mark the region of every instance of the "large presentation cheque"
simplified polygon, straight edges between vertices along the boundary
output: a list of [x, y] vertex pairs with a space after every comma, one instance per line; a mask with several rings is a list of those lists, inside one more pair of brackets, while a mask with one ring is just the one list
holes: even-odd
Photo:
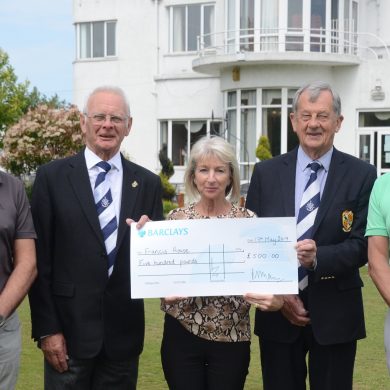
[[294, 246], [296, 242], [296, 220], [291, 217], [279, 218], [247, 218], [225, 219], [179, 220], [146, 223], [140, 231], [136, 229], [135, 224], [131, 224], [131, 298], [145, 298], [175, 296], [203, 296], [240, 295], [250, 292], [284, 294], [298, 294], [297, 269], [297, 258]]

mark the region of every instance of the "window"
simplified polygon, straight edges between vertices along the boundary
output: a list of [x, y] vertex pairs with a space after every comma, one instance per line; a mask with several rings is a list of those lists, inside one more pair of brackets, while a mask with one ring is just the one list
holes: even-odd
[[226, 112], [227, 126], [228, 131], [227, 134], [227, 139], [229, 143], [235, 147], [237, 138], [237, 120], [236, 122], [237, 114], [237, 94], [236, 90], [231, 92], [228, 92], [227, 97], [227, 108]]
[[171, 159], [174, 166], [186, 166], [188, 159], [188, 151], [197, 140], [206, 135], [217, 135], [221, 136], [221, 120], [212, 119], [210, 120], [180, 120], [160, 121], [160, 148], [167, 152], [167, 156]]
[[325, 35], [326, 3], [322, 0], [311, 0], [311, 51], [325, 51]]
[[240, 44], [241, 42], [240, 50], [247, 51], [253, 51], [254, 33], [254, 14], [255, 16], [254, 7], [255, 7], [254, 0], [241, 0], [240, 5]]
[[249, 180], [252, 168], [256, 161], [256, 156], [255, 154], [258, 140], [261, 135], [267, 136], [270, 142], [272, 156], [276, 156], [291, 150], [298, 145], [298, 139], [292, 128], [291, 122], [289, 118], [292, 108], [292, 102], [296, 89], [289, 89], [285, 88], [277, 89], [259, 89], [227, 91], [226, 96], [226, 112], [227, 132], [226, 139], [235, 147], [237, 158], [241, 167], [240, 172], [241, 180]]
[[287, 22], [288, 26], [288, 33], [286, 36], [286, 51], [303, 51], [303, 44], [304, 40], [303, 31], [303, 0], [297, 0], [293, 1], [288, 1], [288, 18]]
[[253, 166], [256, 161], [255, 151], [257, 143], [256, 118], [256, 114], [257, 90], [239, 90], [227, 92], [226, 110], [227, 128], [227, 141], [235, 148], [237, 157], [240, 167], [240, 176], [242, 180], [249, 181]]
[[390, 112], [388, 111], [370, 111], [366, 112], [359, 112], [359, 127], [390, 127]]
[[260, 39], [261, 45], [260, 47], [261, 51], [278, 51], [278, 34], [279, 2], [272, 0], [262, 0], [260, 10]]
[[262, 90], [262, 133], [268, 137], [271, 147], [271, 152], [273, 156], [281, 154], [281, 90], [278, 89], [274, 90], [272, 89]]
[[363, 160], [375, 165], [377, 169], [378, 175], [390, 172], [390, 111], [362, 111], [358, 112], [357, 146], [359, 154], [358, 157]]
[[339, 0], [331, 0], [331, 32], [332, 36], [331, 47], [331, 51], [337, 53], [338, 51], [339, 31], [338, 32], [339, 26]]
[[194, 4], [192, 5], [183, 5], [170, 7], [170, 42], [171, 52], [177, 52], [196, 51], [198, 48], [198, 37], [202, 36], [202, 47], [206, 48], [212, 45], [214, 40], [213, 35], [215, 30], [214, 25], [214, 5], [206, 4]]
[[77, 46], [77, 59], [92, 58], [100, 58], [114, 56], [116, 55], [116, 21], [102, 21], [100, 22], [89, 22], [76, 24], [76, 32], [78, 45]]
[[302, 21], [303, 5], [303, 0], [297, 0], [293, 1], [289, 1], [288, 4], [288, 26], [289, 30], [295, 31], [297, 29], [302, 29], [303, 25]]
[[296, 91], [295, 89], [263, 89], [262, 94], [262, 135], [266, 135], [269, 139], [271, 147], [271, 152], [273, 156], [281, 154], [291, 150], [298, 145], [298, 139], [293, 129], [289, 116], [292, 111], [292, 105], [293, 97]]
[[256, 90], [241, 90], [241, 123], [240, 127], [241, 131], [240, 153], [240, 157], [239, 161], [245, 162], [241, 167], [240, 174], [243, 179], [249, 180], [252, 171], [250, 163], [256, 161], [255, 149], [254, 145], [257, 145], [256, 132]]

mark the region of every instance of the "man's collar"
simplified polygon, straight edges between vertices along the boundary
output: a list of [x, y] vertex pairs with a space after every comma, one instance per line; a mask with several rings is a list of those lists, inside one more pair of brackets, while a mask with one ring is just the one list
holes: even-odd
[[[98, 162], [102, 161], [102, 159], [95, 154], [87, 145], [84, 152], [87, 168], [88, 170], [95, 166]], [[122, 169], [122, 161], [120, 151], [118, 151], [111, 159], [107, 161], [107, 162], [111, 164], [113, 168], [117, 169], [119, 171], [123, 170]]]
[[[313, 160], [305, 153], [301, 146], [299, 146], [297, 154], [297, 163], [299, 167], [299, 169], [303, 172], [307, 167]], [[326, 172], [330, 169], [329, 168], [332, 156], [334, 149], [333, 145], [332, 148], [319, 158], [314, 161], [316, 161], [320, 162]]]

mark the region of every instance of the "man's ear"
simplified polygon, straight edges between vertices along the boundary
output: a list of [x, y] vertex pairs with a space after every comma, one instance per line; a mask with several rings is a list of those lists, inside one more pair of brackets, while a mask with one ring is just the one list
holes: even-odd
[[86, 132], [86, 122], [87, 118], [85, 114], [81, 113], [80, 116], [79, 120], [80, 124], [80, 127], [83, 134], [87, 133]]
[[337, 126], [336, 131], [337, 133], [340, 129], [342, 122], [344, 118], [343, 115], [340, 115], [337, 120]]
[[132, 125], [133, 121], [133, 119], [134, 118], [130, 117], [128, 119], [127, 127], [126, 136], [129, 135]]
[[296, 119], [294, 111], [293, 113], [292, 111], [289, 115], [292, 126], [294, 132], [296, 132], [295, 125], [295, 121]]

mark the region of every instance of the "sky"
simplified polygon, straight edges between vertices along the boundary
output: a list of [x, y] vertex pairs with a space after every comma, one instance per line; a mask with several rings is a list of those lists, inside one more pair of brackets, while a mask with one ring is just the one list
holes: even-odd
[[13, 67], [19, 83], [29, 79], [30, 87], [36, 86], [42, 94], [50, 97], [56, 94], [62, 99], [72, 103], [72, 62], [75, 56], [75, 46], [74, 27], [72, 23], [72, 0], [0, 0], [0, 48], [9, 55], [9, 63]]

